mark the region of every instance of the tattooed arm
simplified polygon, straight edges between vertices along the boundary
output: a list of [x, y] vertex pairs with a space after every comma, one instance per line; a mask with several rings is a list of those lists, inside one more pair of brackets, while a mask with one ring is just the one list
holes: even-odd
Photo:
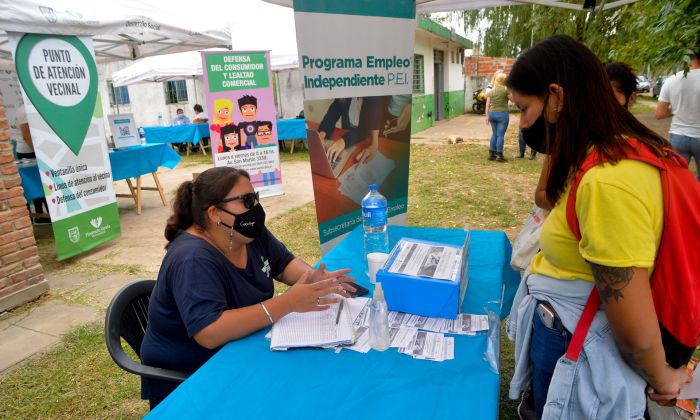
[[680, 388], [689, 378], [684, 369], [673, 369], [666, 364], [659, 326], [655, 311], [650, 288], [648, 272], [646, 268], [628, 267], [611, 267], [590, 263], [597, 287], [608, 319], [619, 350], [626, 362], [649, 383], [656, 393], [660, 395], [659, 400], [669, 400], [677, 396]]

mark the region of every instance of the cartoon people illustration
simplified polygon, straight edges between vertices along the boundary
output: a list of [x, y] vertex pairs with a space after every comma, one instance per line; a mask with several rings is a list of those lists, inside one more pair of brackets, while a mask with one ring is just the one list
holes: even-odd
[[245, 95], [238, 99], [239, 109], [244, 120], [238, 124], [239, 131], [241, 135], [242, 144], [246, 145], [250, 144], [252, 148], [258, 146], [256, 135], [259, 122], [255, 120], [257, 113], [257, 98], [251, 95]]
[[240, 142], [238, 130], [238, 127], [232, 124], [221, 127], [221, 132], [222, 142], [219, 147], [219, 152], [229, 152], [235, 150], [239, 150], [243, 149]]
[[224, 126], [231, 123], [232, 119], [233, 103], [231, 100], [225, 98], [221, 98], [214, 101], [214, 117], [213, 122], [220, 127]]
[[212, 146], [216, 145], [216, 150], [218, 151], [222, 150], [221, 128], [232, 123], [233, 102], [230, 100], [225, 98], [221, 98], [214, 100], [214, 111], [212, 123], [210, 126], [210, 130], [212, 142]]
[[272, 127], [273, 123], [269, 121], [259, 121], [257, 128], [256, 136], [258, 147], [267, 147], [274, 146], [275, 143], [272, 137]]

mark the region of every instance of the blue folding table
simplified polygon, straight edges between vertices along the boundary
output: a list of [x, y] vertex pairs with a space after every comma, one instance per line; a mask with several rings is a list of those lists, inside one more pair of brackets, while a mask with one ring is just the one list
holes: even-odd
[[[148, 415], [149, 419], [171, 418], [320, 419], [373, 418], [380, 419], [445, 419], [459, 417], [474, 419], [494, 419], [498, 417], [499, 375], [484, 358], [489, 340], [488, 334], [455, 336], [454, 360], [439, 362], [415, 359], [391, 349], [384, 352], [370, 351], [367, 355], [343, 349], [340, 353], [319, 349], [304, 349], [273, 353], [264, 337], [269, 328], [247, 337], [228, 343]], [[508, 315], [520, 277], [509, 265], [511, 246], [505, 234], [499, 231], [472, 231], [469, 255], [469, 282], [462, 308], [463, 313], [484, 314], [488, 309], [503, 318]], [[351, 267], [360, 285], [371, 286], [362, 268], [363, 233], [361, 225], [339, 243], [322, 259], [330, 270]], [[402, 237], [408, 237], [462, 245], [466, 232], [456, 229], [428, 228], [390, 226], [389, 233], [392, 244]], [[491, 340], [497, 350], [500, 342]]]

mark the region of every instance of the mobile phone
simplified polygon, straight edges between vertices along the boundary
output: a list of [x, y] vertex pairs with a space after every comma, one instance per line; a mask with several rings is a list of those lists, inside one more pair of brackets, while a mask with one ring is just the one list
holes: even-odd
[[555, 318], [555, 312], [545, 304], [541, 303], [537, 305], [537, 312], [540, 319], [545, 326], [549, 328], [554, 328]]
[[349, 292], [350, 296], [352, 297], [356, 297], [363, 296], [369, 294], [369, 290], [366, 288], [354, 282], [348, 282], [348, 284], [349, 284], [355, 288], [355, 292]]

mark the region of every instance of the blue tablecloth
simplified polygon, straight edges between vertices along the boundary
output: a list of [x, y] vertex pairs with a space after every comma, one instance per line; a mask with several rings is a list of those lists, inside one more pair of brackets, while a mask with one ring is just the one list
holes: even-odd
[[147, 144], [164, 143], [182, 143], [191, 142], [196, 146], [202, 138], [210, 137], [209, 126], [208, 122], [199, 124], [194, 124], [175, 126], [163, 126], [165, 127], [155, 126], [143, 127], [145, 139]]
[[[143, 127], [146, 142], [150, 144], [157, 143], [174, 143], [193, 142], [196, 146], [202, 138], [210, 137], [209, 124], [207, 123], [176, 126], [171, 126], [161, 127], [157, 126], [149, 127]], [[304, 119], [292, 119], [280, 120], [276, 120], [279, 140], [286, 140], [306, 138], [306, 128]]]
[[301, 139], [306, 138], [306, 128], [305, 119], [295, 119], [277, 120], [277, 124], [278, 140], [286, 140]]
[[[265, 338], [266, 330], [227, 344], [204, 365], [149, 414], [148, 418], [240, 418], [267, 419], [272, 418], [335, 419], [354, 418], [407, 419], [424, 418], [445, 419], [459, 416], [475, 419], [496, 419], [498, 414], [499, 375], [492, 371], [483, 357], [487, 344], [487, 335], [455, 336], [455, 359], [441, 363], [414, 359], [393, 349], [382, 352], [371, 351], [365, 355], [345, 349], [339, 354], [326, 350], [294, 350], [286, 352], [271, 352]], [[492, 231], [474, 231], [471, 238], [469, 261], [469, 283], [462, 312], [483, 313], [485, 307], [507, 316], [520, 276], [509, 267], [511, 248], [505, 233]], [[352, 267], [359, 283], [370, 286], [362, 268], [362, 229], [361, 225], [323, 258], [329, 269]], [[390, 227], [389, 233], [393, 244], [402, 236], [456, 244], [464, 243], [464, 231], [453, 229]]]
[[181, 156], [166, 144], [147, 144], [109, 152], [109, 156], [112, 169], [113, 180], [117, 181], [129, 178], [134, 178], [155, 172], [162, 166], [172, 169], [181, 161]]
[[18, 168], [22, 183], [22, 186], [24, 190], [24, 196], [28, 203], [32, 203], [34, 199], [45, 197], [37, 164], [32, 165], [22, 165]]
[[[137, 177], [155, 172], [162, 166], [172, 169], [180, 162], [181, 156], [166, 144], [154, 144], [152, 145], [142, 145], [108, 152], [114, 181]], [[37, 165], [19, 167], [25, 199], [30, 203], [33, 199], [43, 197], [44, 193]]]

